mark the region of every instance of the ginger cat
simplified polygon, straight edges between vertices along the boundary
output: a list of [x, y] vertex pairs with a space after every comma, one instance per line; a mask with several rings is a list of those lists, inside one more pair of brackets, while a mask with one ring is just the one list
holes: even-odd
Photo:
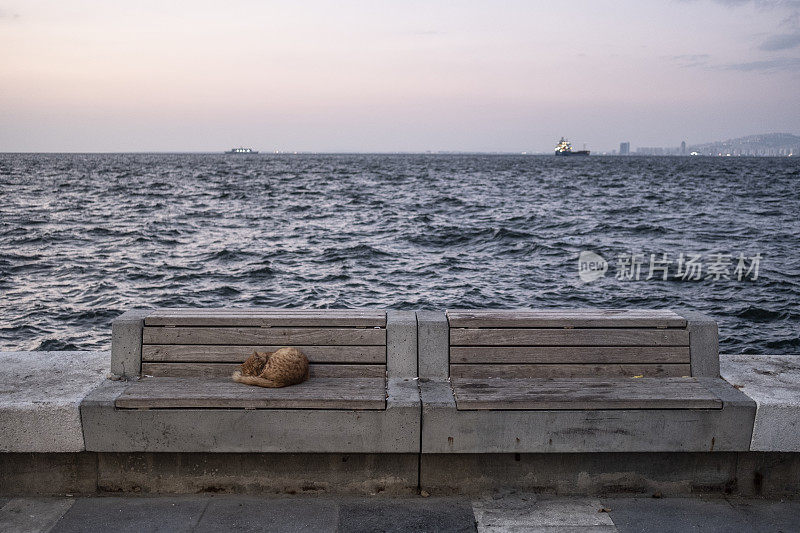
[[284, 347], [270, 353], [263, 353], [255, 352], [231, 375], [234, 381], [245, 384], [271, 388], [275, 388], [298, 384], [309, 378], [309, 365], [308, 360], [304, 354], [295, 348]]

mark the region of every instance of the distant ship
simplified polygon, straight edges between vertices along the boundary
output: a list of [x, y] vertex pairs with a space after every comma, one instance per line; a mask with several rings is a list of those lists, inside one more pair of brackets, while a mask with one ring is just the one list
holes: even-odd
[[230, 150], [223, 153], [227, 154], [258, 154], [259, 152], [251, 149], [249, 148], [240, 147], [238, 148], [233, 148]]
[[589, 150], [585, 150], [573, 151], [571, 143], [562, 137], [559, 142], [555, 149], [555, 156], [587, 156], [591, 153]]

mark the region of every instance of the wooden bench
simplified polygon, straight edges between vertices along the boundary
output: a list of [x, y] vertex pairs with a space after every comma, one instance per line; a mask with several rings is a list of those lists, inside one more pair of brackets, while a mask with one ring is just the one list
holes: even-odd
[[[112, 373], [124, 380], [110, 382], [92, 393], [82, 405], [87, 450], [93, 451], [336, 452], [419, 452], [419, 401], [416, 384], [416, 320], [413, 312], [362, 310], [215, 309], [159, 309], [129, 312], [115, 321], [112, 328]], [[310, 379], [298, 385], [273, 389], [248, 386], [231, 381], [231, 373], [254, 351], [273, 351], [285, 345], [299, 348], [310, 360]]]
[[474, 452], [693, 451], [748, 450], [755, 404], [719, 377], [716, 324], [704, 316], [660, 310], [542, 310], [504, 311], [478, 310], [450, 310], [445, 313], [425, 312], [418, 313], [423, 410], [423, 453]]

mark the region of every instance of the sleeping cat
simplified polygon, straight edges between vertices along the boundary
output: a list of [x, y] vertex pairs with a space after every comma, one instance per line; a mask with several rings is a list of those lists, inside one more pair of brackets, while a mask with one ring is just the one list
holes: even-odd
[[255, 352], [232, 375], [233, 380], [244, 384], [275, 388], [298, 384], [309, 378], [309, 364], [305, 355], [297, 349], [285, 347], [271, 353]]

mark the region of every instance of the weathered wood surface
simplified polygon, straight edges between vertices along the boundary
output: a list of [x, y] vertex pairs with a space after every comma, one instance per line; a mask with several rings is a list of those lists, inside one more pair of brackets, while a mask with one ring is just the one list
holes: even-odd
[[501, 346], [688, 346], [689, 331], [680, 329], [606, 329], [602, 328], [592, 329], [533, 329], [513, 328], [491, 329], [468, 329], [450, 328], [450, 344], [457, 346], [484, 346], [488, 345]]
[[[220, 377], [229, 376], [241, 365], [234, 363], [177, 363], [143, 362], [142, 367], [142, 374], [146, 376], [161, 377]], [[310, 365], [310, 377], [386, 377], [386, 364], [315, 364]]]
[[332, 309], [263, 309], [207, 308], [203, 309], [175, 308], [153, 310], [145, 319], [145, 325], [204, 326], [267, 326], [322, 327], [344, 326], [359, 327], [386, 327], [386, 312], [382, 310]]
[[625, 347], [603, 346], [550, 346], [546, 347], [536, 346], [510, 347], [482, 346], [451, 346], [450, 351], [450, 363], [614, 363], [654, 363], [675, 364], [690, 363], [690, 351], [688, 346], [678, 347], [662, 347], [640, 346]]
[[316, 378], [294, 386], [273, 389], [244, 385], [227, 378], [185, 378], [153, 377], [130, 383], [116, 400], [116, 407], [124, 409], [198, 408], [257, 409], [385, 409], [386, 387], [384, 378]]
[[450, 364], [450, 376], [457, 378], [526, 378], [615, 377], [631, 377], [635, 376], [654, 377], [682, 377], [691, 375], [691, 364], [686, 364]]
[[241, 313], [264, 314], [297, 314], [318, 315], [335, 314], [356, 316], [361, 315], [380, 315], [386, 311], [382, 309], [366, 308], [355, 308], [351, 309], [341, 308], [293, 308], [271, 307], [200, 307], [196, 308], [190, 307], [162, 307], [148, 311], [149, 314], [179, 315], [189, 315], [198, 313], [219, 314], [232, 314]]
[[386, 330], [373, 328], [362, 329], [358, 328], [296, 327], [166, 327], [144, 326], [143, 331], [143, 344], [199, 344], [222, 345], [278, 345], [285, 346], [308, 345], [386, 345]]
[[606, 309], [521, 309], [519, 310], [448, 310], [447, 315], [451, 327], [531, 327], [546, 328], [550, 327], [587, 328], [628, 327], [634, 328], [649, 327], [686, 328], [686, 319], [670, 310]]
[[452, 385], [456, 398], [457, 408], [461, 410], [591, 410], [614, 409], [722, 409], [722, 401], [694, 378], [569, 378], [547, 379], [478, 379], [452, 378]]
[[[222, 362], [241, 363], [255, 351], [262, 352], [273, 352], [284, 345], [246, 345], [242, 346], [224, 345], [146, 345], [142, 348], [142, 360], [148, 362]], [[374, 346], [295, 346], [313, 363], [386, 363], [386, 347], [381, 345]]]

